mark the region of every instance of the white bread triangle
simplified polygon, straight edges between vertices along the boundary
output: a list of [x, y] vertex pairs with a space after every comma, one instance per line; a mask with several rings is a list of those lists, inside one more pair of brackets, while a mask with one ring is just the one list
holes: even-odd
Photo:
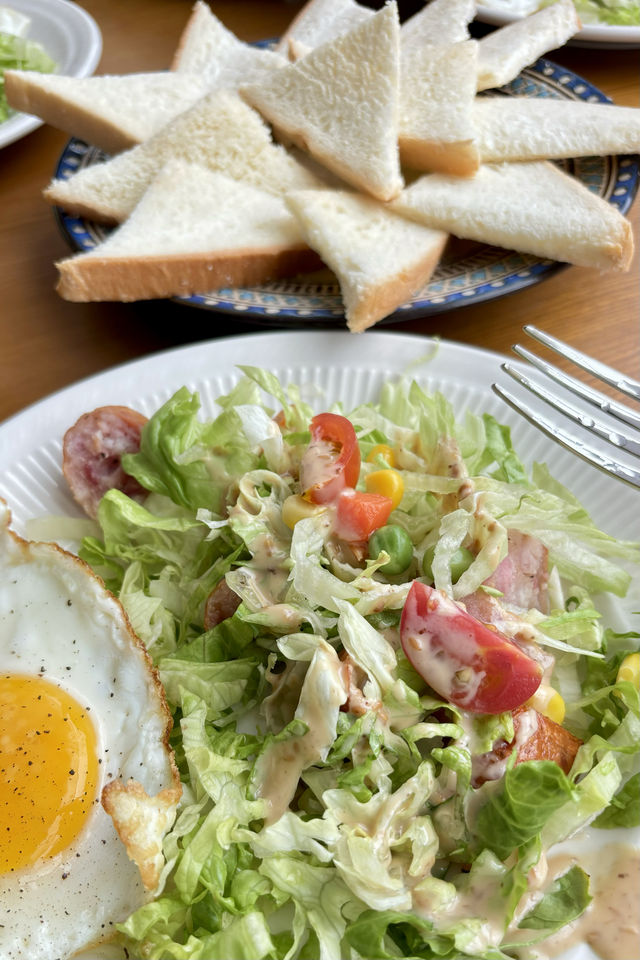
[[479, 40], [478, 91], [501, 86], [511, 81], [525, 68], [549, 51], [564, 45], [580, 28], [581, 24], [572, 0], [556, 0], [552, 4], [529, 16], [517, 20], [492, 32]]
[[208, 95], [150, 139], [134, 148], [108, 160], [82, 169], [67, 179], [54, 179], [44, 192], [45, 199], [72, 214], [85, 216], [103, 223], [119, 223], [126, 219], [139, 201], [153, 178], [167, 161], [176, 157], [196, 162], [277, 194], [291, 187], [313, 187], [319, 185], [318, 177], [301, 165], [282, 148], [273, 143], [268, 129], [259, 116], [234, 92], [219, 90]]
[[196, 75], [180, 75], [164, 72], [123, 75], [94, 76], [82, 78], [52, 74], [43, 74], [36, 71], [6, 70], [5, 75], [5, 90], [9, 104], [16, 110], [35, 115], [51, 125], [102, 149], [108, 153], [116, 153], [144, 141], [172, 119], [190, 107], [207, 92], [207, 85]]
[[479, 154], [474, 138], [473, 110], [476, 97], [476, 81], [478, 45], [474, 39], [452, 44], [402, 50], [401, 67], [401, 98], [399, 140], [401, 163], [417, 170], [441, 171], [462, 176], [472, 175], [479, 167]]
[[562, 262], [604, 270], [627, 270], [634, 250], [631, 224], [609, 203], [593, 193], [583, 184], [545, 160], [526, 162], [482, 165], [473, 178], [457, 178], [441, 174], [424, 175], [408, 187], [392, 206], [400, 212], [436, 229], [445, 230], [460, 238], [474, 240]]
[[111, 300], [126, 301], [203, 293], [227, 286], [244, 286], [318, 267], [319, 261], [306, 245], [296, 221], [283, 199], [200, 166], [174, 159], [160, 171], [127, 221], [94, 250], [60, 261], [58, 291], [65, 299], [77, 301]]
[[473, 112], [478, 148], [484, 161], [491, 162], [545, 158], [552, 159], [634, 153], [640, 152], [640, 109], [609, 104], [550, 98], [502, 97], [476, 97]]
[[275, 50], [296, 60], [303, 50], [305, 54], [313, 48], [336, 38], [370, 17], [374, 15], [374, 11], [352, 0], [308, 0], [291, 22], [276, 46]]
[[397, 140], [399, 83], [399, 26], [396, 2], [392, 2], [373, 16], [335, 40], [317, 47], [302, 59], [273, 73], [260, 85], [242, 86], [240, 90], [247, 100], [292, 141], [346, 181], [382, 200], [390, 200], [400, 192], [403, 182], [400, 170]]
[[447, 239], [446, 233], [424, 227], [394, 213], [390, 208], [370, 197], [343, 190], [306, 190], [287, 193], [287, 201], [297, 217], [307, 241], [336, 275], [340, 285], [348, 327], [353, 332], [361, 332], [389, 314], [426, 283], [438, 263]]
[[476, 10], [476, 0], [433, 0], [404, 22], [401, 27], [401, 43], [403, 50], [416, 49], [429, 45], [441, 45], [463, 41], [470, 37], [468, 25], [474, 18]]
[[172, 61], [171, 69], [176, 72], [199, 75], [210, 89], [222, 87], [236, 90], [240, 83], [258, 82], [271, 71], [286, 64], [286, 58], [271, 50], [251, 45], [240, 40], [218, 19], [203, 0], [197, 0], [193, 7], [192, 14], [181, 36]]

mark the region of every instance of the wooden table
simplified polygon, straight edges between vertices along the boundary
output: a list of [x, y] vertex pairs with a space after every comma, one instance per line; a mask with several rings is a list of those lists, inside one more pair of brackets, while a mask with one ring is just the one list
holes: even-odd
[[[235, 319], [166, 302], [73, 304], [61, 300], [54, 291], [56, 276], [54, 261], [68, 254], [68, 247], [40, 193], [49, 180], [68, 136], [45, 125], [27, 137], [3, 149], [0, 155], [1, 212], [0, 224], [0, 421], [57, 389], [113, 365], [175, 345], [265, 328], [240, 324]], [[507, 353], [525, 323], [534, 323], [636, 377], [640, 369], [639, 325], [640, 303], [638, 254], [631, 269], [626, 275], [601, 275], [585, 268], [569, 267], [542, 283], [503, 298], [396, 325], [387, 329], [434, 335]], [[184, 0], [80, 0], [99, 25], [103, 35], [103, 56], [96, 73], [124, 73], [167, 68], [192, 5]], [[618, 103], [638, 107], [640, 86], [639, 56], [636, 50], [608, 51], [567, 47], [551, 57], [592, 82]], [[283, 0], [212, 0], [212, 10], [241, 38], [250, 41], [279, 34], [301, 5]], [[640, 237], [637, 201], [631, 214], [637, 243]]]

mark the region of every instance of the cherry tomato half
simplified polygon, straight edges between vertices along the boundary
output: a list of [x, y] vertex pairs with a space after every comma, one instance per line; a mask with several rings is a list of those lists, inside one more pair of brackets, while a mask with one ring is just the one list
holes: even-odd
[[448, 701], [471, 712], [495, 714], [514, 709], [530, 698], [541, 683], [541, 666], [530, 658], [513, 642], [474, 618], [446, 595], [419, 581], [414, 581], [407, 596], [401, 619], [400, 633], [403, 650], [414, 668], [439, 695]]
[[367, 541], [373, 532], [386, 524], [393, 507], [392, 500], [382, 495], [346, 490], [340, 496], [336, 503], [336, 516], [334, 524], [334, 531], [340, 539], [350, 542]]
[[314, 503], [323, 504], [333, 502], [346, 487], [353, 488], [358, 481], [360, 470], [360, 453], [354, 428], [347, 418], [337, 414], [323, 413], [314, 417], [311, 421], [311, 441], [302, 458], [300, 469], [300, 481], [303, 494]]

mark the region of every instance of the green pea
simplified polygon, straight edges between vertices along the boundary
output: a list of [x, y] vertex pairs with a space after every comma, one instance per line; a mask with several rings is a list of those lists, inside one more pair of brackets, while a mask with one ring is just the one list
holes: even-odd
[[[476, 557], [465, 547], [459, 547], [452, 556], [450, 566], [452, 583], [456, 583], [462, 575], [468, 568]], [[433, 582], [434, 578], [433, 576], [432, 567], [435, 551], [435, 545], [426, 550], [423, 558], [422, 567], [424, 576], [428, 578]]]
[[380, 528], [373, 533], [369, 539], [368, 544], [369, 558], [376, 558], [382, 550], [389, 554], [390, 560], [379, 568], [382, 573], [393, 576], [401, 573], [407, 569], [413, 557], [413, 544], [408, 534], [400, 525], [390, 524]]

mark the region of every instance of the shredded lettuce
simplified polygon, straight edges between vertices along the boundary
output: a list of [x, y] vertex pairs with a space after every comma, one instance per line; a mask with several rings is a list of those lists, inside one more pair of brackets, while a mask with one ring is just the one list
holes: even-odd
[[[119, 936], [130, 955], [157, 958], [321, 960], [399, 957], [504, 960], [577, 918], [589, 904], [588, 879], [577, 866], [549, 882], [533, 902], [527, 899], [531, 871], [548, 849], [591, 822], [603, 829], [637, 823], [640, 696], [631, 683], [616, 679], [623, 656], [637, 648], [637, 633], [612, 634], [599, 598], [624, 596], [640, 547], [601, 532], [580, 503], [539, 463], [528, 473], [503, 424], [470, 411], [458, 419], [446, 398], [405, 379], [385, 383], [378, 402], [362, 405], [348, 415], [358, 435], [363, 460], [359, 490], [368, 471], [385, 465], [364, 460], [376, 443], [392, 445], [405, 492], [390, 521], [406, 529], [414, 550], [405, 574], [385, 578], [386, 554], [370, 559], [337, 543], [328, 513], [300, 519], [292, 529], [283, 521], [283, 503], [299, 492], [298, 471], [312, 414], [296, 387], [284, 390], [270, 373], [248, 367], [213, 419], [202, 420], [199, 397], [182, 388], [153, 415], [143, 432], [140, 452], [126, 456], [123, 465], [150, 493], [142, 505], [113, 490], [100, 501], [97, 529], [84, 539], [81, 554], [117, 593], [158, 669], [175, 720], [171, 741], [185, 791], [174, 827], [165, 838], [163, 891], [119, 926]], [[409, 663], [399, 643], [399, 621], [412, 580], [423, 577], [422, 558], [432, 547], [434, 584], [460, 601], [475, 593], [501, 607], [509, 637], [525, 629], [566, 700], [566, 727], [583, 742], [568, 773], [548, 759], [517, 763], [515, 750], [486, 782], [477, 783], [478, 767], [498, 744], [514, 741], [513, 713], [484, 716], [463, 710], [437, 696]], [[546, 545], [551, 569], [549, 610], [509, 609], [500, 590], [482, 586], [507, 554], [510, 530], [530, 535]], [[204, 629], [206, 599], [223, 580], [238, 599], [237, 609], [215, 626]], [[472, 544], [474, 559], [454, 584], [450, 564], [458, 547]]]
[[46, 73], [55, 71], [56, 63], [47, 53], [41, 44], [27, 37], [31, 20], [23, 14], [8, 7], [0, 7], [0, 124], [16, 112], [8, 104], [4, 87], [4, 72], [11, 69], [30, 70]]

